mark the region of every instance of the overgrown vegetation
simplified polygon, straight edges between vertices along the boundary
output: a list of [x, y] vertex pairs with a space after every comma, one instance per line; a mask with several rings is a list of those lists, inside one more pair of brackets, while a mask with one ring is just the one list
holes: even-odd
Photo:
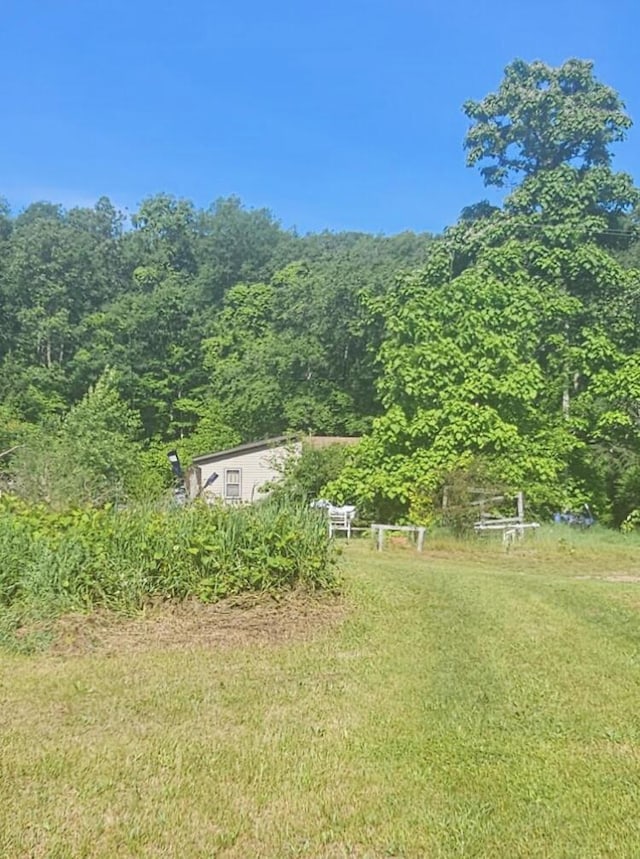
[[348, 446], [340, 443], [330, 444], [324, 447], [315, 447], [303, 438], [300, 454], [296, 456], [287, 456], [280, 465], [280, 477], [270, 488], [276, 497], [288, 498], [303, 503], [321, 499], [323, 490], [330, 482], [338, 477], [345, 465]]
[[80, 508], [58, 513], [43, 505], [29, 505], [6, 496], [0, 499], [0, 613], [5, 624], [18, 625], [25, 616], [52, 616], [68, 611], [104, 608], [129, 613], [139, 609], [151, 600], [196, 598], [207, 603], [243, 591], [274, 591], [299, 585], [315, 588], [329, 588], [336, 584], [335, 547], [328, 541], [325, 516], [307, 507], [275, 500], [252, 506], [228, 507], [194, 504], [185, 508], [117, 507]]
[[58, 511], [82, 505], [100, 506], [109, 503], [123, 502], [135, 493], [143, 479], [137, 442], [141, 431], [139, 416], [126, 406], [117, 392], [115, 374], [108, 370], [79, 402], [62, 418], [52, 418], [26, 433], [11, 462], [12, 491], [32, 504], [41, 502]]

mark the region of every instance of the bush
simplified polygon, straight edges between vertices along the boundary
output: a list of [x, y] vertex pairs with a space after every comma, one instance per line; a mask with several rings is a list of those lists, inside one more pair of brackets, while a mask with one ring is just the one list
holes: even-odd
[[152, 598], [196, 598], [208, 602], [246, 590], [276, 590], [302, 583], [316, 589], [335, 585], [335, 554], [326, 532], [326, 521], [321, 512], [283, 502], [266, 502], [260, 505], [232, 508], [197, 504], [184, 508], [80, 508], [63, 513], [5, 496], [0, 499], [0, 606], [24, 605], [35, 606], [49, 614], [101, 606], [124, 612], [134, 612]]
[[117, 393], [114, 373], [107, 370], [80, 402], [73, 406], [63, 419], [51, 422], [31, 431], [20, 446], [10, 466], [12, 481], [17, 493], [26, 500], [35, 502], [42, 500], [59, 510], [84, 503], [98, 505], [113, 501], [125, 500], [138, 467], [139, 447], [136, 441], [141, 429], [137, 415], [128, 408]]
[[308, 503], [322, 497], [325, 486], [337, 478], [345, 464], [348, 447], [342, 443], [335, 443], [323, 448], [315, 448], [303, 440], [300, 456], [291, 455], [285, 458], [282, 465], [282, 479], [271, 486], [272, 490], [277, 497], [286, 497]]

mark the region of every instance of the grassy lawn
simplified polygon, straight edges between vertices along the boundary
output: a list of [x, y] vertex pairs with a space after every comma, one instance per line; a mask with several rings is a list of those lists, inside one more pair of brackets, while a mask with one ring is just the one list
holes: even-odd
[[379, 857], [639, 857], [640, 846], [640, 544], [619, 538], [556, 534], [529, 541], [506, 555], [498, 545], [429, 543], [423, 557], [397, 547], [378, 555], [365, 545], [352, 546], [345, 557], [346, 615], [323, 626], [315, 620], [313, 634], [226, 641], [219, 637], [171, 647], [113, 647], [76, 654], [0, 657], [0, 855], [10, 857]]

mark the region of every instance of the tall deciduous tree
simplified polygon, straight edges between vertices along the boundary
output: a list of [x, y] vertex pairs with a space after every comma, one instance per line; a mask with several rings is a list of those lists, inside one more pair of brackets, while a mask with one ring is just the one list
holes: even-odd
[[199, 240], [197, 250], [199, 269], [198, 281], [203, 303], [207, 305], [215, 304], [219, 305], [227, 289], [240, 282], [258, 282], [271, 276], [277, 268], [273, 258], [284, 251], [288, 263], [291, 259], [292, 245], [295, 245], [295, 236], [284, 231], [268, 209], [245, 209], [238, 197], [220, 198], [198, 217]]
[[516, 60], [505, 69], [504, 78], [497, 92], [488, 95], [480, 101], [466, 101], [463, 111], [473, 122], [466, 138], [467, 163], [472, 166], [480, 162], [490, 161], [480, 168], [486, 183], [501, 186], [516, 177], [534, 175], [541, 171], [554, 170], [563, 164], [586, 168], [609, 165], [611, 160], [611, 144], [623, 140], [632, 123], [617, 92], [595, 79], [592, 62], [572, 59], [555, 68], [538, 61], [532, 63]]
[[196, 214], [192, 203], [188, 200], [178, 199], [168, 194], [158, 194], [144, 200], [131, 220], [136, 232], [130, 237], [132, 245], [138, 256], [137, 263], [156, 268], [162, 271], [169, 269], [176, 271], [192, 272], [195, 270], [194, 249], [196, 233]]
[[499, 91], [478, 102], [468, 102], [464, 109], [473, 122], [466, 141], [469, 163], [490, 162], [481, 169], [487, 184], [503, 185], [515, 178], [523, 179], [500, 210], [483, 204], [466, 210], [460, 223], [437, 244], [426, 269], [404, 279], [401, 286], [376, 305], [386, 328], [379, 356], [382, 371], [379, 388], [385, 411], [332, 489], [338, 497], [355, 499], [388, 516], [423, 516], [443, 474], [481, 457], [491, 474], [514, 489], [525, 487], [539, 508], [596, 498], [603, 513], [611, 512], [611, 469], [593, 454], [606, 437], [624, 441], [632, 458], [640, 453], [634, 433], [624, 431], [626, 418], [613, 397], [612, 378], [626, 384], [626, 403], [635, 391], [633, 374], [624, 373], [625, 355], [638, 349], [638, 273], [625, 271], [605, 248], [639, 195], [628, 176], [610, 171], [611, 144], [623, 138], [630, 122], [616, 93], [594, 79], [591, 64], [572, 60], [558, 69], [517, 61], [508, 67]]

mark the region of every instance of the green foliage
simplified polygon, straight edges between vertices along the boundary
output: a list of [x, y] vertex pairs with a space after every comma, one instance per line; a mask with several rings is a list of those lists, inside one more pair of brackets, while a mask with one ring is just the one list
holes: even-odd
[[257, 281], [272, 274], [275, 269], [275, 257], [291, 245], [296, 243], [292, 235], [283, 231], [268, 209], [245, 209], [238, 197], [220, 198], [204, 212], [199, 213], [199, 240], [196, 245], [196, 252], [199, 263], [198, 284], [205, 302], [219, 302], [228, 288], [238, 283]]
[[318, 511], [284, 502], [273, 502], [247, 507], [209, 507], [203, 504], [167, 509], [133, 506], [121, 510], [109, 505], [101, 509], [82, 507], [58, 513], [43, 505], [30, 505], [9, 496], [0, 497], [0, 552], [4, 561], [0, 569], [0, 604], [6, 608], [17, 606], [50, 613], [103, 606], [123, 612], [135, 611], [151, 598], [183, 599], [192, 596], [206, 602], [246, 590], [275, 590], [299, 584], [317, 588], [335, 585], [333, 545], [327, 539], [325, 517]]
[[[168, 269], [188, 271], [194, 268], [193, 252], [196, 216], [192, 202], [185, 200], [178, 200], [169, 194], [159, 194], [143, 201], [139, 209], [132, 217], [132, 223], [137, 232], [134, 240], [138, 240], [144, 255], [147, 271]], [[144, 281], [144, 274], [140, 274], [140, 278]]]
[[183, 273], [159, 271], [153, 276], [151, 289], [144, 287], [120, 297], [98, 314], [92, 314], [84, 318], [81, 336], [91, 342], [76, 351], [71, 367], [74, 386], [80, 389], [108, 365], [118, 370], [118, 387], [124, 399], [140, 413], [147, 436], [160, 435], [168, 439], [192, 430], [196, 416], [182, 411], [179, 403], [192, 398], [207, 381], [201, 365], [200, 343], [205, 321], [198, 316], [197, 290], [191, 279]]
[[[438, 239], [408, 232], [392, 237], [326, 232], [302, 237], [283, 229], [268, 210], [246, 209], [236, 197], [221, 199], [205, 210], [164, 193], [145, 199], [131, 219], [132, 230], [106, 198], [89, 210], [36, 202], [15, 218], [0, 200], [0, 437], [29, 439], [13, 462], [25, 493], [53, 501], [155, 496], [170, 482], [165, 449], [177, 446], [185, 465], [195, 453], [289, 432], [367, 436], [338, 473], [328, 474], [332, 497], [356, 500], [363, 514], [428, 521], [444, 475], [480, 459], [511, 489], [523, 488], [540, 512], [590, 500], [602, 521], [620, 524], [636, 506], [640, 452], [637, 364], [640, 342], [639, 193], [630, 176], [612, 171], [612, 146], [622, 140], [631, 124], [618, 93], [595, 78], [592, 63], [573, 59], [554, 69], [541, 62], [509, 64], [498, 91], [464, 106], [471, 125], [465, 142], [468, 164], [480, 164], [486, 183], [511, 189], [500, 207], [485, 200], [465, 208], [458, 223]], [[143, 428], [104, 429], [79, 406], [109, 366], [115, 370], [111, 386]], [[317, 488], [309, 470], [295, 491], [304, 494]]]
[[[0, 454], [16, 447], [23, 439], [29, 427], [27, 423], [23, 421], [9, 405], [4, 404], [0, 404]], [[0, 471], [5, 470], [9, 460], [6, 456], [0, 459]]]
[[[478, 456], [490, 463], [494, 479], [514, 490], [525, 489], [532, 506], [543, 513], [590, 499], [601, 481], [592, 458], [591, 444], [625, 422], [614, 401], [636, 404], [635, 373], [625, 363], [612, 338], [619, 326], [612, 323], [608, 333], [589, 325], [593, 316], [588, 301], [602, 301], [603, 293], [617, 283], [624, 287], [626, 274], [607, 253], [584, 246], [577, 254], [548, 248], [538, 242], [511, 242], [482, 252], [476, 264], [451, 281], [442, 283], [436, 271], [406, 277], [379, 308], [385, 322], [386, 334], [379, 358], [383, 371], [378, 385], [385, 412], [330, 490], [339, 498], [367, 506], [388, 518], [429, 519], [428, 500], [442, 483], [444, 472], [465, 467]], [[607, 511], [607, 489], [602, 486], [600, 514]], [[606, 398], [611, 403], [608, 414], [602, 410]]]
[[629, 512], [629, 513], [620, 525], [621, 532], [625, 534], [630, 534], [636, 532], [640, 527], [640, 508], [635, 508]]
[[205, 363], [210, 375], [210, 385], [232, 426], [242, 426], [244, 438], [260, 438], [287, 430], [338, 435], [357, 434], [368, 422], [363, 415], [372, 408], [371, 358], [366, 340], [366, 311], [360, 299], [360, 282], [348, 275], [336, 280], [326, 271], [314, 270], [303, 261], [279, 270], [269, 283], [236, 285], [227, 292], [222, 310], [205, 345]]
[[156, 438], [169, 443], [192, 436], [201, 419], [200, 403], [214, 401], [222, 407], [220, 420], [244, 440], [300, 429], [342, 434], [362, 431], [376, 410], [373, 361], [380, 331], [371, 327], [360, 295], [385, 292], [398, 270], [423, 260], [431, 238], [407, 233], [389, 238], [353, 233], [326, 233], [302, 237], [282, 229], [268, 210], [247, 210], [237, 198], [221, 199], [205, 210], [197, 210], [191, 202], [163, 194], [145, 199], [131, 218], [133, 229], [123, 230], [124, 219], [104, 197], [93, 209], [78, 208], [67, 211], [50, 203], [34, 203], [15, 219], [0, 202], [0, 306], [4, 322], [0, 329], [0, 399], [20, 417], [36, 425], [67, 412], [110, 366], [118, 372], [118, 390], [128, 405], [140, 413], [146, 440]]
[[85, 503], [99, 505], [111, 501], [124, 501], [133, 482], [137, 466], [138, 446], [137, 441], [140, 431], [139, 419], [122, 401], [116, 389], [116, 380], [113, 372], [106, 372], [81, 401], [71, 409], [63, 419], [35, 430], [26, 438], [13, 459], [11, 469], [16, 491], [23, 497], [32, 501], [44, 501], [57, 509]]
[[292, 455], [285, 458], [282, 467], [282, 478], [273, 486], [273, 494], [277, 497], [283, 496], [306, 502], [322, 498], [324, 488], [332, 481], [338, 478], [345, 464], [348, 447], [344, 444], [336, 443], [320, 448], [315, 447], [303, 440], [301, 447], [301, 452], [299, 456]]
[[491, 466], [480, 459], [475, 459], [465, 466], [456, 468], [442, 476], [442, 484], [433, 500], [434, 519], [440, 511], [442, 524], [448, 526], [456, 536], [463, 536], [472, 532], [474, 523], [479, 519], [481, 513], [502, 513], [506, 515], [513, 515], [513, 509], [502, 511], [499, 506], [503, 503], [505, 487], [495, 482]]
[[631, 122], [617, 93], [611, 88], [596, 80], [593, 74], [593, 63], [572, 58], [556, 69], [538, 61], [532, 63], [516, 60], [505, 68], [504, 78], [497, 93], [491, 93], [479, 102], [468, 100], [464, 106], [465, 113], [474, 123], [467, 134], [465, 146], [469, 166], [488, 159], [496, 162], [480, 169], [487, 184], [502, 185], [515, 173], [522, 173], [526, 176], [545, 170], [553, 170], [564, 164], [573, 163], [587, 168], [609, 164], [611, 159], [610, 144], [624, 139]]

